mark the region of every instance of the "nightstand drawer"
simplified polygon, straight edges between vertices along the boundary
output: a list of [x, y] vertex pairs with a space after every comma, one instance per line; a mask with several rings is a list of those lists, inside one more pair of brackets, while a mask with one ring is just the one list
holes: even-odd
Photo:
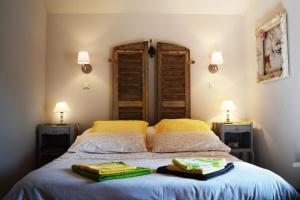
[[224, 132], [251, 132], [251, 126], [249, 125], [224, 125]]
[[240, 149], [240, 148], [244, 149], [246, 148], [250, 149], [251, 147], [251, 133], [249, 132], [225, 132], [224, 139], [224, 143], [230, 147], [230, 148], [235, 149]]
[[44, 150], [47, 149], [53, 149], [57, 148], [59, 149], [63, 149], [67, 150], [70, 145], [70, 135], [68, 134], [42, 134], [41, 137], [41, 142], [40, 149]]
[[70, 131], [69, 127], [52, 127], [48, 126], [50, 127], [42, 127], [40, 131], [42, 131], [39, 133], [44, 134], [51, 134], [49, 135], [58, 134], [69, 134], [70, 132]]

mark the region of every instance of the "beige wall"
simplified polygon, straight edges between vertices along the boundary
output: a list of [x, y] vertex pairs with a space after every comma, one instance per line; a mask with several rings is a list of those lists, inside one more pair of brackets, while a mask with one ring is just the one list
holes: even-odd
[[0, 37], [0, 59], [1, 61], [0, 74], [0, 156], [1, 160], [0, 165], [0, 199], [16, 181], [35, 166], [36, 144], [36, 135], [35, 131], [36, 125], [44, 119], [45, 85], [45, 60], [46, 38], [46, 12], [42, 0], [0, 0], [0, 22], [1, 26]]
[[[129, 42], [147, 40], [151, 38], [155, 41], [166, 41], [183, 45], [191, 49], [191, 56], [197, 63], [191, 67], [192, 111], [192, 117], [207, 120], [219, 119], [220, 115], [219, 107], [222, 100], [228, 98], [233, 100], [238, 108], [235, 114], [236, 117], [245, 118], [245, 82], [246, 76], [245, 72], [244, 37], [244, 18], [240, 16], [189, 15], [113, 14], [56, 14], [48, 16], [47, 76], [46, 91], [47, 120], [52, 121], [58, 120], [56, 115], [52, 113], [55, 103], [60, 100], [64, 100], [68, 102], [72, 110], [66, 117], [67, 121], [76, 121], [81, 123], [84, 128], [90, 126], [93, 121], [99, 119], [111, 119], [112, 93], [111, 67], [107, 61], [113, 46]], [[93, 70], [89, 77], [91, 90], [82, 90], [85, 77], [76, 62], [78, 50], [89, 50]], [[219, 48], [223, 53], [225, 62], [220, 71], [213, 75], [208, 72], [207, 68], [210, 62], [210, 54]], [[152, 83], [151, 90], [150, 121], [153, 121], [155, 91]], [[154, 60], [150, 61], [150, 81], [154, 83]], [[208, 87], [211, 81], [211, 88]]]
[[[300, 139], [300, 125], [299, 120], [300, 108], [299, 104], [300, 100], [300, 91], [299, 87], [300, 83], [300, 70], [299, 66], [300, 60], [299, 54], [300, 50], [300, 29], [299, 25], [300, 11], [300, 1], [290, 0], [281, 1], [277, 0], [264, 0], [266, 1], [253, 0], [246, 16], [246, 34], [247, 69], [249, 84], [248, 102], [249, 108], [249, 115], [256, 123], [255, 141], [254, 141], [257, 164], [272, 170], [284, 177], [297, 188], [300, 189], [300, 172], [299, 168], [293, 168], [291, 163], [300, 161], [300, 147], [299, 143]], [[264, 84], [256, 84], [256, 52], [254, 32], [256, 26], [262, 24], [284, 8], [288, 11], [288, 20], [289, 60], [290, 66], [290, 78], [284, 80], [276, 81]]]

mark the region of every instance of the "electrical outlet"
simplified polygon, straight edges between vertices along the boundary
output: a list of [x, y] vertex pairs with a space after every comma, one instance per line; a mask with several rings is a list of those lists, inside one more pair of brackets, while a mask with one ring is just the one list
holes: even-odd
[[300, 162], [294, 162], [293, 165], [294, 168], [300, 168]]

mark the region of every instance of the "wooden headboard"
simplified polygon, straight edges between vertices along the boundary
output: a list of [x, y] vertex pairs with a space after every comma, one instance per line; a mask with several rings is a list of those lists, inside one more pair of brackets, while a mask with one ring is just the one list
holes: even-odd
[[141, 42], [139, 43], [134, 43], [118, 46], [113, 49], [113, 56], [112, 60], [113, 70], [113, 119], [130, 119], [143, 120], [147, 121], [148, 119], [148, 61], [148, 42]]
[[190, 95], [190, 52], [187, 48], [180, 46], [172, 44], [159, 42], [157, 45], [157, 85], [158, 93], [157, 102], [158, 106], [157, 111], [158, 121], [162, 119], [186, 118], [190, 118], [191, 114]]
[[[135, 119], [148, 121], [148, 117], [149, 104], [148, 99], [149, 92], [148, 53], [148, 42], [133, 43], [119, 46], [113, 48], [112, 58], [113, 74], [113, 119]], [[157, 76], [157, 117], [156, 121], [167, 118], [190, 118], [191, 113], [190, 96], [190, 52], [187, 48], [173, 44], [157, 42], [156, 66]]]

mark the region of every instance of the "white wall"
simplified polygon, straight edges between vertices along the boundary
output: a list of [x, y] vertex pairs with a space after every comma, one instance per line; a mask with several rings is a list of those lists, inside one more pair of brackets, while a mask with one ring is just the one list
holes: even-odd
[[[256, 122], [257, 131], [255, 133], [255, 141], [254, 141], [257, 164], [272, 170], [284, 177], [297, 188], [300, 189], [300, 170], [292, 167], [292, 163], [300, 160], [300, 122], [299, 118], [300, 112], [300, 70], [299, 66], [300, 62], [300, 29], [299, 25], [300, 11], [300, 1], [290, 0], [278, 1], [280, 0], [264, 0], [266, 1], [253, 0], [246, 16], [246, 34], [247, 68], [247, 74], [249, 74], [249, 93], [248, 97], [249, 113], [249, 117]], [[287, 10], [288, 16], [289, 64], [290, 62], [290, 78], [283, 80], [262, 84], [256, 83], [256, 74], [257, 70], [256, 66], [255, 27], [262, 24], [284, 8]]]
[[[72, 110], [67, 116], [67, 121], [79, 121], [84, 128], [89, 127], [94, 120], [111, 118], [112, 106], [112, 91], [111, 66], [107, 61], [113, 46], [130, 42], [148, 40], [173, 42], [190, 48], [192, 57], [197, 63], [191, 67], [192, 109], [192, 117], [207, 120], [219, 119], [220, 114], [219, 107], [222, 100], [228, 98], [233, 100], [237, 107], [236, 117], [245, 118], [245, 87], [246, 83], [244, 45], [244, 18], [240, 16], [218, 15], [193, 15], [129, 14], [55, 14], [48, 15], [47, 77], [46, 90], [47, 120], [52, 121], [58, 120], [57, 116], [52, 113], [55, 103], [60, 100], [64, 100], [68, 102]], [[78, 50], [89, 50], [93, 70], [89, 77], [91, 89], [83, 91], [82, 87], [85, 77], [81, 71], [80, 66], [76, 64]], [[207, 69], [210, 62], [210, 54], [217, 49], [223, 51], [225, 62], [220, 71], [214, 75], [210, 74]], [[150, 121], [153, 121], [154, 112], [153, 108], [155, 96], [153, 84], [151, 86], [151, 114]], [[155, 67], [152, 60], [150, 64], [150, 81], [154, 81], [153, 71]], [[213, 85], [209, 89], [209, 79]]]
[[99, 13], [103, 14], [116, 13], [145, 14], [214, 14], [232, 15], [233, 14], [240, 15], [244, 14], [248, 6], [250, 0], [228, 0], [224, 1], [216, 0], [188, 0], [188, 2], [180, 0], [135, 0], [126, 0], [128, 1], [120, 0], [83, 0], [45, 0], [48, 12], [52, 14], [92, 14]]
[[39, 0], [0, 0], [0, 22], [1, 26], [0, 37], [0, 59], [1, 61], [0, 74], [0, 156], [1, 160], [0, 165], [0, 199], [16, 181], [35, 166], [36, 144], [36, 135], [35, 131], [36, 125], [44, 119], [45, 85], [45, 60], [46, 38], [46, 13], [43, 1]]

